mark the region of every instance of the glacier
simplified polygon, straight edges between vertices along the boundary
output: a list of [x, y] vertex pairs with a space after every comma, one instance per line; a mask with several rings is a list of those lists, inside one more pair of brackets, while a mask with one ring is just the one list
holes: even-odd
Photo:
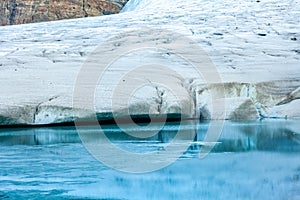
[[[247, 120], [271, 118], [299, 118], [299, 74], [299, 1], [286, 1], [272, 0], [258, 1], [204, 1], [186, 1], [182, 0], [166, 1], [153, 0], [149, 1], [129, 1], [122, 12], [116, 15], [12, 26], [0, 27], [0, 36], [1, 54], [0, 61], [1, 69], [0, 124], [46, 124], [71, 122], [77, 119], [91, 119], [95, 113], [100, 120], [112, 114], [111, 102], [113, 94], [117, 96], [115, 115], [121, 118], [128, 116], [128, 108], [133, 115], [147, 115], [162, 116], [166, 114], [180, 114], [189, 118]], [[74, 90], [78, 76], [83, 65], [97, 51], [101, 55], [109, 54], [106, 58], [114, 57], [119, 49], [133, 47], [129, 39], [133, 33], [138, 44], [155, 44], [154, 36], [161, 44], [170, 45], [178, 40], [176, 34], [181, 35], [181, 41], [191, 40], [198, 44], [207, 54], [222, 80], [220, 84], [207, 83], [193, 72], [193, 68], [177, 55], [161, 50], [147, 50], [132, 52], [120, 57], [110, 67], [96, 89], [93, 108], [87, 108], [83, 102], [87, 99], [78, 97], [79, 105], [74, 106]], [[120, 84], [121, 77], [133, 68], [128, 67], [142, 64], [146, 65], [156, 63], [166, 66], [177, 71], [182, 78], [162, 73], [158, 81], [169, 80], [180, 92], [173, 93], [161, 85], [149, 84], [132, 94], [128, 91], [114, 92], [118, 86], [129, 87], [136, 85]], [[153, 78], [159, 71], [139, 72], [128, 79], [133, 80], [146, 74]], [[182, 56], [189, 56], [197, 58], [197, 53], [191, 48], [184, 48]], [[220, 98], [225, 106], [218, 107], [211, 102], [212, 98]], [[174, 35], [160, 35], [150, 30], [172, 31]], [[192, 104], [180, 111], [181, 105]], [[158, 95], [159, 91], [163, 91], [162, 96]], [[219, 91], [223, 87], [224, 93]], [[108, 49], [114, 49], [111, 53]], [[88, 77], [83, 81], [89, 81]]]

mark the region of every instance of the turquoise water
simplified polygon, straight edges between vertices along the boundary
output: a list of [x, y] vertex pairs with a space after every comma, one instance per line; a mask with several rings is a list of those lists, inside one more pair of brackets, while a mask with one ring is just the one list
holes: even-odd
[[[300, 158], [299, 121], [273, 120], [243, 123], [237, 122], [226, 122], [219, 140], [212, 152], [202, 159], [197, 156], [203, 145], [202, 141], [209, 126], [209, 122], [183, 124], [183, 129], [197, 133], [195, 139], [177, 161], [159, 170], [147, 173], [136, 174], [121, 172], [107, 166], [93, 157], [83, 145], [74, 127], [23, 128], [13, 129], [0, 129], [0, 199], [113, 199], [267, 199], [300, 199]], [[173, 123], [164, 126], [162, 130], [148, 138], [135, 138], [126, 134], [113, 126], [105, 126], [104, 131], [107, 137], [117, 146], [127, 151], [143, 153], [164, 149], [173, 139], [179, 126]], [[131, 131], [138, 133], [143, 133], [150, 130], [155, 130], [156, 126], [148, 127], [142, 126]], [[111, 158], [116, 160], [120, 159], [117, 155], [111, 154]], [[154, 159], [148, 162], [156, 162]]]

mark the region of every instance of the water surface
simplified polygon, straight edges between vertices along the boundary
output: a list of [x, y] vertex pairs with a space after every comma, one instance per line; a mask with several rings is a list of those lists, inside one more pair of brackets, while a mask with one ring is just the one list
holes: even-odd
[[[23, 199], [62, 199], [66, 198], [79, 199], [192, 199], [300, 199], [300, 164], [299, 121], [273, 120], [269, 121], [240, 123], [242, 122], [226, 122], [219, 140], [212, 153], [200, 160], [197, 153], [201, 150], [201, 143], [191, 141], [191, 145], [185, 153], [174, 163], [169, 166], [153, 172], [140, 174], [133, 174], [117, 171], [108, 167], [94, 158], [82, 144], [74, 127], [59, 127], [37, 128], [0, 129], [0, 198]], [[172, 140], [178, 128], [178, 124], [168, 124], [158, 134], [146, 139], [140, 139], [129, 136], [114, 126], [105, 126], [105, 133], [113, 143], [127, 151], [138, 152], [148, 152], [160, 150]], [[205, 133], [210, 123], [201, 122], [201, 123], [185, 125], [184, 129], [197, 131], [196, 140], [201, 141], [205, 138]], [[144, 127], [132, 131], [143, 132], [156, 127]], [[113, 155], [114, 159], [118, 160], [118, 155]]]

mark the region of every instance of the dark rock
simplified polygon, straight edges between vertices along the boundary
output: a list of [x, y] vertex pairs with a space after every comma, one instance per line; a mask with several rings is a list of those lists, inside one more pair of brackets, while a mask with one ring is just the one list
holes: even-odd
[[224, 35], [221, 33], [212, 33], [215, 35], [220, 36]]
[[262, 36], [266, 36], [268, 34], [263, 33], [259, 33], [256, 35]]
[[123, 7], [127, 2], [129, 0], [2, 0], [0, 3], [0, 25], [9, 25], [29, 23], [38, 22], [58, 20], [64, 19], [79, 18], [93, 16], [98, 16], [118, 13]]

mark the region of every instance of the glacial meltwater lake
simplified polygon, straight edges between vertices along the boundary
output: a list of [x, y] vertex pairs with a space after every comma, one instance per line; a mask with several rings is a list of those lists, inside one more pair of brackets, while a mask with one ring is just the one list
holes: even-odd
[[[300, 199], [300, 120], [283, 120], [275, 119], [250, 122], [238, 122], [226, 121], [223, 125], [222, 132], [216, 143], [205, 143], [206, 133], [210, 126], [211, 122], [198, 122], [180, 125], [184, 131], [197, 133], [194, 140], [190, 141], [187, 149], [177, 158], [177, 152], [168, 152], [167, 160], [176, 160], [168, 165], [157, 170], [144, 173], [129, 173], [124, 170], [117, 170], [112, 167], [108, 167], [106, 162], [97, 160], [83, 144], [75, 128], [71, 126], [24, 128], [0, 128], [0, 199], [289, 199], [293, 200]], [[157, 151], [161, 152], [168, 151], [168, 147], [174, 140], [176, 133], [180, 128], [178, 123], [167, 123], [161, 130], [159, 126], [126, 126], [135, 134], [148, 135], [143, 133], [151, 130], [158, 133], [147, 137], [136, 138], [125, 133], [127, 128], [121, 130], [115, 126], [102, 126], [103, 133], [110, 142], [123, 151], [147, 155], [150, 152]], [[199, 158], [199, 153], [206, 144], [216, 144], [211, 152], [203, 157]], [[121, 154], [110, 152], [110, 159], [117, 163], [127, 161]], [[150, 159], [145, 162], [145, 166], [158, 162], [160, 154], [157, 154], [157, 159]], [[93, 132], [96, 128], [86, 127], [86, 132]], [[128, 166], [136, 166], [128, 157]], [[99, 152], [107, 150], [105, 144]]]

